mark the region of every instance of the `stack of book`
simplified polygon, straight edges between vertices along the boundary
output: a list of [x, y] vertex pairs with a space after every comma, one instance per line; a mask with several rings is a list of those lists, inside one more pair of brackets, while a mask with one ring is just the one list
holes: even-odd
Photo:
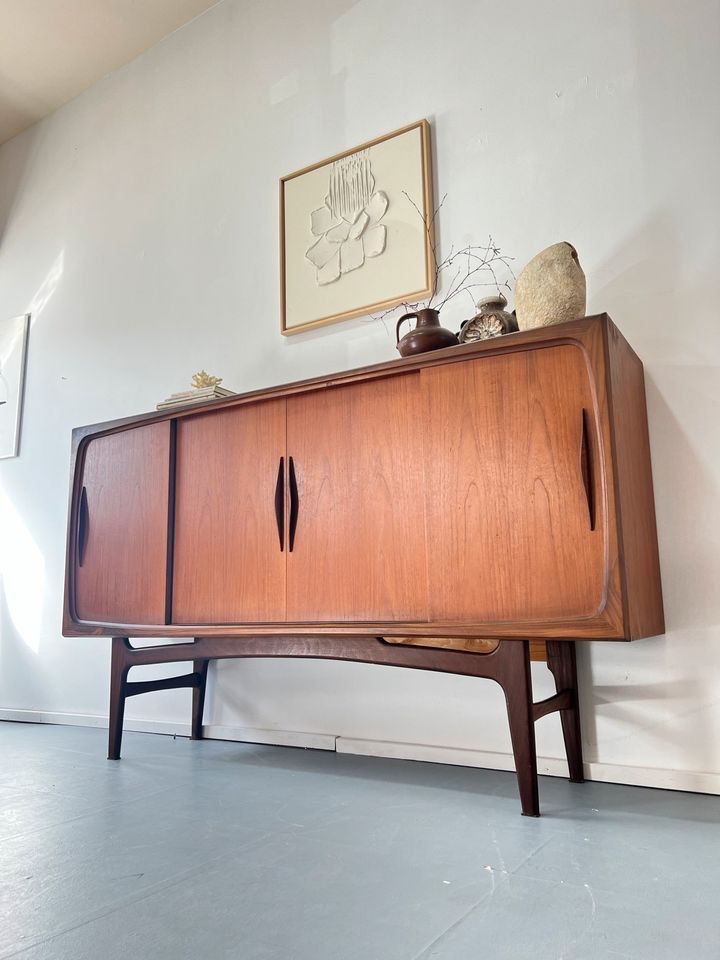
[[218, 385], [191, 389], [177, 393], [172, 394], [169, 398], [157, 404], [156, 409], [161, 410], [181, 406], [186, 406], [200, 404], [210, 401], [234, 395], [234, 392]]

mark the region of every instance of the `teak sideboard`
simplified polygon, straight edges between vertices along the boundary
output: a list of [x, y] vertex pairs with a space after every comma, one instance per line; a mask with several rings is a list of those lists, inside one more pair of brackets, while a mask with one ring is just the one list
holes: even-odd
[[[193, 688], [192, 735], [200, 739], [208, 661], [234, 657], [299, 657], [350, 660], [486, 677], [497, 681], [505, 692], [523, 814], [539, 815], [534, 721], [559, 710], [572, 780], [583, 778], [574, 640], [631, 640], [663, 633], [664, 628], [642, 364], [606, 314], [567, 323], [223, 399], [215, 402], [79, 428], [74, 431], [64, 616], [65, 636], [111, 636], [112, 646], [109, 758], [119, 759], [125, 698], [148, 691], [183, 686]], [[533, 704], [530, 671], [530, 641], [542, 641], [558, 693]], [[194, 671], [181, 677], [134, 682], [127, 679], [132, 665], [194, 660]], [[193, 642], [134, 648], [129, 638], [193, 638]]]

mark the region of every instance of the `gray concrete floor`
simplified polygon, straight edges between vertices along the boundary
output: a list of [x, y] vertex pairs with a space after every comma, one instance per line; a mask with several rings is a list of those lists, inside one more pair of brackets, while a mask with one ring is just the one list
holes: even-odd
[[271, 747], [125, 733], [123, 761], [105, 761], [105, 730], [0, 722], [0, 958], [20, 956], [26, 960], [226, 960], [506, 960], [589, 960], [599, 958], [646, 960], [718, 960], [720, 956], [720, 798], [593, 783], [575, 785], [553, 778], [541, 779], [542, 819], [521, 818], [513, 774]]

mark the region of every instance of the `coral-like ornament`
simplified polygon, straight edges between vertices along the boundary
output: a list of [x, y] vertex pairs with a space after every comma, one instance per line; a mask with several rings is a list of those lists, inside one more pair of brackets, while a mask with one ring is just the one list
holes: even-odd
[[223, 378], [210, 375], [203, 369], [192, 376], [192, 388], [199, 389], [213, 387], [222, 383]]
[[315, 267], [317, 284], [321, 286], [334, 282], [342, 275], [362, 267], [366, 259], [380, 255], [385, 250], [387, 237], [386, 225], [380, 223], [390, 204], [384, 191], [374, 191], [375, 184], [367, 149], [333, 162], [330, 174], [329, 189], [323, 205], [310, 213], [310, 230], [317, 239], [306, 251], [306, 259]]

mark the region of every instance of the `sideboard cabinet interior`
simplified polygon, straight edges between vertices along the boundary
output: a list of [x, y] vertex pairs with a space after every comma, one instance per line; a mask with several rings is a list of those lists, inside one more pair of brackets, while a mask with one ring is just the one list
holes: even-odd
[[[608, 317], [600, 316], [221, 400], [199, 409], [190, 407], [77, 429], [74, 433], [64, 624], [65, 635], [113, 636], [125, 642], [124, 695], [131, 695], [129, 636], [222, 638], [214, 656], [301, 655], [388, 662], [377, 654], [379, 643], [410, 666], [466, 672], [472, 638], [491, 658], [502, 645], [544, 638], [567, 643], [552, 647], [565, 664], [574, 639], [631, 640], [664, 631], [642, 365]], [[196, 708], [205, 683], [201, 668], [192, 675]], [[272, 640], [296, 638], [285, 654]], [[441, 646], [450, 666], [433, 663]], [[575, 705], [555, 706], [566, 721]], [[575, 683], [573, 653], [565, 686]]]

